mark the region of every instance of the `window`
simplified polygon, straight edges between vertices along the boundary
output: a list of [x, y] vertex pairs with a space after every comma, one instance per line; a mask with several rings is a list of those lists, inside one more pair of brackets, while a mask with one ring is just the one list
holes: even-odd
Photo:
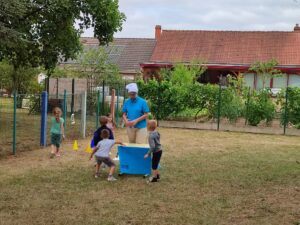
[[300, 87], [300, 75], [289, 75], [289, 82], [288, 86], [291, 87]]
[[[261, 75], [257, 75], [257, 78], [256, 89], [259, 90], [263, 88], [263, 77]], [[265, 81], [264, 88], [270, 88], [270, 78], [267, 76], [265, 76]]]
[[245, 84], [248, 88], [249, 87], [253, 88], [254, 86], [254, 74], [249, 73], [245, 73], [247, 74], [244, 74], [244, 78]]
[[285, 74], [280, 77], [277, 77], [273, 78], [273, 88], [285, 88], [287, 85], [287, 75]]

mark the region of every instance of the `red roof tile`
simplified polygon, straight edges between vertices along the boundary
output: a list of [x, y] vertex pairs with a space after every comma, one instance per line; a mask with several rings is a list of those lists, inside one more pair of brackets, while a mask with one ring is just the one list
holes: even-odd
[[161, 36], [157, 42], [151, 58], [151, 62], [189, 62], [195, 59], [202, 59], [209, 63], [240, 64], [251, 64], [256, 61], [266, 61], [272, 59], [276, 59], [280, 65], [300, 65], [300, 32], [295, 31], [291, 32], [281, 32], [273, 31], [267, 32], [229, 31], [191, 31], [169, 30], [163, 30]]

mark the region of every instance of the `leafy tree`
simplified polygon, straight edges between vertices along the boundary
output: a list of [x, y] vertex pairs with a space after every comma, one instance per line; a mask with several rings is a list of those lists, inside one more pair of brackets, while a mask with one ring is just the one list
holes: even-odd
[[266, 62], [255, 62], [255, 63], [251, 65], [249, 70], [255, 72], [259, 78], [260, 76], [262, 80], [262, 87], [264, 90], [266, 83], [267, 80], [275, 77], [279, 77], [283, 75], [283, 73], [279, 70], [274, 67], [278, 65], [278, 62], [275, 60], [273, 59]]
[[[15, 87], [19, 92], [19, 93], [24, 94], [31, 93], [29, 94], [38, 93], [41, 91], [41, 86], [38, 84], [37, 77], [40, 71], [38, 68], [33, 68], [28, 66], [26, 67], [18, 67], [17, 71], [16, 69], [15, 71], [12, 65], [11, 65], [6, 61], [2, 61], [1, 63], [0, 61], [0, 78], [1, 88], [7, 89], [8, 93], [12, 93]], [[14, 80], [14, 84], [12, 78], [15, 74], [16, 79]]]
[[173, 84], [178, 85], [188, 85], [196, 82], [201, 75], [205, 72], [207, 68], [203, 66], [204, 62], [199, 60], [194, 60], [188, 65], [181, 63], [176, 64], [173, 69], [162, 69], [161, 71], [162, 77], [164, 80], [171, 81]]
[[[124, 14], [118, 11], [118, 0], [23, 0], [19, 1], [13, 0], [1, 0], [0, 6], [4, 8], [3, 12], [0, 16], [1, 31], [0, 34], [2, 37], [8, 30], [13, 38], [8, 41], [7, 38], [0, 44], [0, 58], [5, 58], [13, 65], [15, 72], [20, 67], [32, 66], [36, 67], [40, 65], [44, 66], [49, 76], [55, 67], [59, 59], [63, 59], [75, 58], [81, 47], [79, 40], [80, 35], [85, 28], [94, 27], [95, 35], [99, 40], [100, 44], [105, 44], [112, 40], [114, 32], [119, 31], [125, 18]], [[17, 73], [13, 73], [13, 83], [17, 83]], [[75, 21], [78, 21], [79, 28], [75, 28]]]
[[53, 71], [51, 75], [51, 78], [81, 78], [85, 77], [83, 72], [77, 69], [73, 69], [75, 68], [64, 66], [66, 67], [56, 67]]
[[85, 77], [89, 77], [90, 78], [95, 79], [96, 84], [99, 84], [103, 82], [101, 81], [105, 81], [107, 85], [114, 86], [118, 86], [122, 84], [124, 82], [121, 76], [120, 77], [118, 66], [115, 64], [109, 63], [108, 55], [107, 54], [104, 49], [104, 48], [99, 47], [101, 48], [93, 48], [83, 52], [79, 57], [80, 68], [81, 68]]
[[15, 29], [11, 26], [10, 21], [17, 19], [15, 18], [19, 18], [19, 19], [25, 15], [26, 9], [24, 1], [14, 0], [6, 1], [8, 0], [1, 0], [0, 3], [0, 10], [1, 8], [0, 17], [0, 37], [1, 41], [0, 46], [2, 47], [6, 45], [11, 46], [18, 41], [26, 41], [25, 37], [19, 31]]

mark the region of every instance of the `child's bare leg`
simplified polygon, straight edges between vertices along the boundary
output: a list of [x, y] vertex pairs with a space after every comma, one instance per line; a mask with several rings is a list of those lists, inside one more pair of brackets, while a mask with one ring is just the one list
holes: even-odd
[[51, 154], [55, 154], [56, 150], [56, 146], [52, 144], [51, 145]]
[[110, 167], [109, 176], [112, 176], [113, 175], [115, 170], [115, 166], [112, 166]]
[[99, 169], [100, 171], [101, 162], [99, 165], [97, 162], [96, 167], [96, 174], [99, 174]]
[[158, 173], [159, 175], [159, 170], [157, 169], [155, 170], [153, 170], [153, 177], [157, 177]]

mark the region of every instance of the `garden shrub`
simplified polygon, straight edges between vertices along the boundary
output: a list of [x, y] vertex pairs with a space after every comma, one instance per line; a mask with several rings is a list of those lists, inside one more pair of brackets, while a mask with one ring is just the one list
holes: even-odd
[[170, 114], [175, 114], [183, 110], [185, 106], [182, 97], [180, 93], [182, 93], [176, 85], [172, 85], [171, 81], [163, 81], [159, 82], [155, 80], [150, 80], [146, 83], [141, 80], [138, 81], [139, 91], [139, 95], [143, 97], [148, 101], [150, 107], [151, 113], [156, 117], [154, 118], [163, 119], [167, 118]]
[[[228, 118], [230, 122], [234, 122], [240, 117], [241, 117], [244, 111], [245, 105], [243, 101], [242, 96], [236, 93], [236, 89], [231, 87], [227, 88], [222, 90], [221, 99], [221, 109], [220, 116], [223, 117]], [[217, 117], [217, 108], [214, 113], [215, 117]]]
[[271, 99], [270, 94], [268, 90], [262, 90], [258, 92], [254, 91], [252, 96], [249, 99], [249, 101], [246, 107], [246, 109], [245, 116], [250, 125], [255, 126], [257, 126], [260, 122], [265, 120], [268, 123], [272, 121], [275, 115], [275, 106]]
[[[300, 88], [296, 87], [294, 87], [288, 89], [288, 99], [287, 112], [286, 114], [287, 118], [286, 122], [289, 123], [293, 124], [295, 126], [299, 129], [300, 127]], [[282, 125], [284, 125], [285, 117], [285, 94], [286, 94], [284, 90], [279, 97], [281, 101], [281, 121]]]

